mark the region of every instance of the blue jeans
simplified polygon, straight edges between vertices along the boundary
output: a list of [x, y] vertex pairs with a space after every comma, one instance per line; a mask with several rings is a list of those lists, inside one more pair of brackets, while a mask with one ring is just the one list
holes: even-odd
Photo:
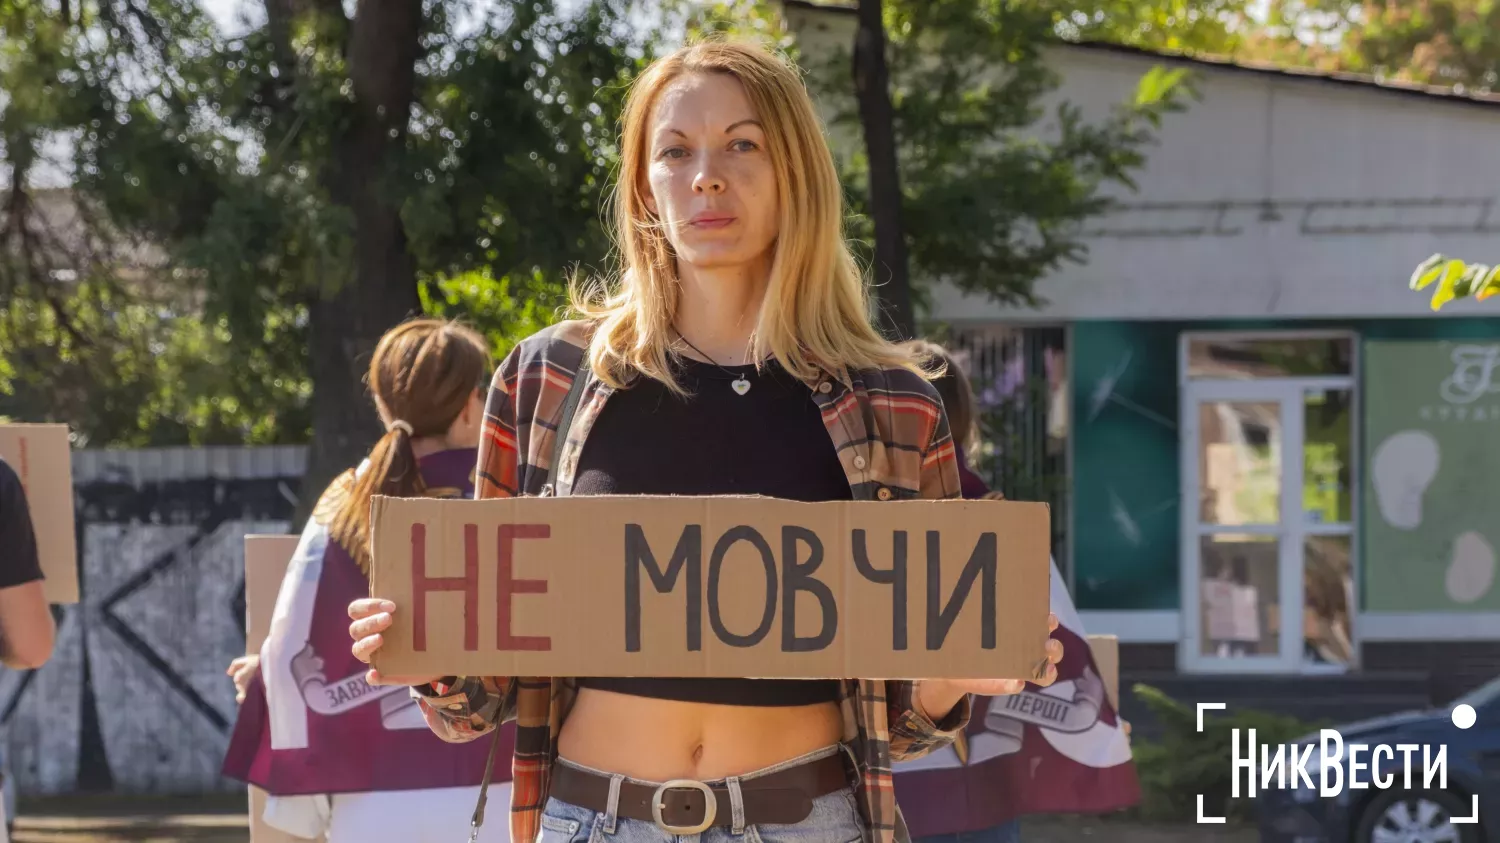
[[938, 835], [916, 838], [912, 843], [1020, 843], [1020, 825], [1018, 820], [1012, 820], [1004, 824], [980, 831]]
[[[858, 843], [863, 840], [865, 826], [853, 789], [845, 789], [814, 799], [809, 817], [794, 825], [748, 825], [744, 823], [739, 784], [793, 766], [822, 758], [843, 751], [841, 747], [832, 747], [730, 780], [706, 783], [727, 787], [735, 810], [729, 824], [714, 825], [699, 835], [677, 837], [651, 822], [617, 817], [617, 804], [611, 804], [602, 813], [550, 798], [544, 808], [538, 843], [721, 843]], [[621, 781], [652, 785], [660, 783], [639, 781], [618, 776]]]

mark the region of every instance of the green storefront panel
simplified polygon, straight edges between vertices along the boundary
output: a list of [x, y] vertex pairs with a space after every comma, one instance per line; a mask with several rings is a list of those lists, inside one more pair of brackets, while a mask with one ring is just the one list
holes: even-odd
[[[1361, 339], [1362, 354], [1373, 343], [1386, 340], [1445, 342], [1500, 339], [1500, 317], [1324, 322], [1078, 322], [1071, 327], [1073, 411], [1072, 526], [1074, 599], [1081, 610], [1175, 610], [1180, 608], [1180, 528], [1179, 343], [1182, 332], [1292, 330], [1353, 330]], [[1360, 362], [1362, 405], [1360, 423], [1362, 496], [1360, 502], [1362, 609], [1381, 611], [1425, 611], [1443, 606], [1436, 596], [1446, 588], [1446, 568], [1438, 574], [1432, 564], [1398, 576], [1391, 572], [1395, 565], [1369, 555], [1370, 542], [1383, 540], [1369, 531], [1376, 504], [1371, 498], [1371, 435], [1368, 404], [1374, 379], [1382, 378], [1378, 353], [1373, 367], [1367, 358]], [[1488, 477], [1500, 477], [1500, 424], [1496, 422], [1487, 455], [1470, 460], [1488, 467]], [[1401, 597], [1405, 576], [1421, 576], [1434, 583], [1426, 597]], [[1430, 375], [1393, 368], [1388, 376], [1420, 381]], [[1469, 606], [1474, 610], [1500, 608], [1500, 595], [1493, 602]], [[1470, 536], [1463, 550], [1472, 556], [1478, 547]], [[1500, 491], [1500, 482], [1492, 481], [1491, 502]], [[1500, 534], [1488, 540], [1500, 550]], [[1454, 573], [1455, 582], [1475, 575]], [[1492, 503], [1490, 521], [1500, 522]], [[1367, 575], [1373, 560], [1374, 579]], [[1407, 608], [1393, 608], [1405, 599]], [[1462, 608], [1449, 601], [1446, 609]]]
[[1073, 390], [1073, 494], [1074, 598], [1079, 610], [1158, 610], [1178, 608], [1179, 515], [1177, 345], [1180, 327], [1174, 323], [1084, 322], [1072, 328]]

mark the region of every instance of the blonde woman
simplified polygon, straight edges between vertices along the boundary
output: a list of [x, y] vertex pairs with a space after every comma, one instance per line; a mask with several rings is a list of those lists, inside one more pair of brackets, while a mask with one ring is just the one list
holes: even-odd
[[[842, 189], [809, 96], [793, 66], [756, 46], [719, 41], [694, 45], [655, 62], [634, 84], [624, 117], [615, 224], [623, 263], [613, 288], [576, 302], [583, 318], [550, 328], [521, 343], [499, 368], [488, 399], [477, 485], [482, 498], [522, 495], [760, 495], [804, 501], [957, 498], [960, 480], [943, 405], [911, 352], [884, 339], [871, 324], [864, 285], [842, 236]], [[450, 741], [470, 741], [512, 718], [518, 720], [511, 822], [515, 841], [671, 841], [706, 819], [705, 796], [696, 788], [669, 789], [653, 800], [660, 782], [685, 778], [707, 785], [715, 800], [715, 820], [695, 841], [891, 841], [907, 838], [893, 799], [890, 764], [946, 745], [969, 720], [971, 694], [1013, 694], [1021, 680], [921, 681], [381, 676], [373, 669], [369, 681], [413, 685], [434, 731]], [[351, 604], [353, 653], [368, 663], [399, 605], [373, 598]], [[1053, 641], [1048, 656], [1055, 665], [1063, 653]]]

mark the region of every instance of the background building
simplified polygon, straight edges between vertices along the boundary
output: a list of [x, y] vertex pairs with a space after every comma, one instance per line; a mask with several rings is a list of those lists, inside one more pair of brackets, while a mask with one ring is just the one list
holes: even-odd
[[[1045, 307], [1021, 312], [939, 288], [932, 318], [956, 329], [975, 375], [978, 394], [1000, 412], [994, 480], [1013, 497], [1053, 500], [1058, 554], [1089, 632], [1120, 635], [1125, 682], [1141, 678], [1177, 695], [1338, 718], [1441, 703], [1500, 673], [1500, 592], [1495, 575], [1500, 543], [1500, 380], [1500, 320], [1470, 301], [1435, 314], [1406, 284], [1414, 267], [1435, 252], [1482, 257], [1500, 241], [1499, 97], [1463, 96], [1339, 77], [1157, 55], [1114, 46], [1058, 44], [1049, 60], [1065, 81], [1055, 95], [1102, 119], [1154, 65], [1188, 66], [1201, 96], [1184, 114], [1168, 115], [1135, 194], [1123, 194], [1120, 210], [1092, 223], [1087, 264], [1067, 267], [1037, 285]], [[788, 0], [784, 14], [804, 56], [853, 44], [854, 20], [850, 11]]]

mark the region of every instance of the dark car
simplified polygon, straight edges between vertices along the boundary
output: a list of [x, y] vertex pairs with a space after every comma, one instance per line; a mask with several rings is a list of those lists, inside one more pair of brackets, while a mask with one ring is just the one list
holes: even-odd
[[[1444, 708], [1410, 712], [1336, 727], [1343, 742], [1341, 788], [1336, 796], [1321, 796], [1319, 735], [1309, 735], [1298, 743], [1315, 745], [1307, 767], [1314, 789], [1275, 786], [1256, 793], [1261, 843], [1500, 843], [1500, 679], [1494, 680]], [[1422, 749], [1412, 752], [1411, 786], [1406, 788], [1404, 760], [1398, 750], [1392, 763], [1386, 757], [1376, 773], [1365, 767], [1357, 778], [1363, 789], [1349, 788], [1350, 744], [1399, 746], [1404, 744], [1427, 745], [1434, 760], [1440, 747], [1446, 747], [1446, 786], [1441, 788], [1436, 777], [1425, 788]], [[1454, 723], [1454, 711], [1462, 704], [1474, 708], [1474, 724], [1463, 730]], [[1452, 819], [1472, 817], [1478, 796], [1478, 824], [1454, 824]], [[1373, 781], [1389, 777], [1389, 787], [1381, 789]], [[1368, 766], [1372, 753], [1368, 749], [1359, 760]]]

